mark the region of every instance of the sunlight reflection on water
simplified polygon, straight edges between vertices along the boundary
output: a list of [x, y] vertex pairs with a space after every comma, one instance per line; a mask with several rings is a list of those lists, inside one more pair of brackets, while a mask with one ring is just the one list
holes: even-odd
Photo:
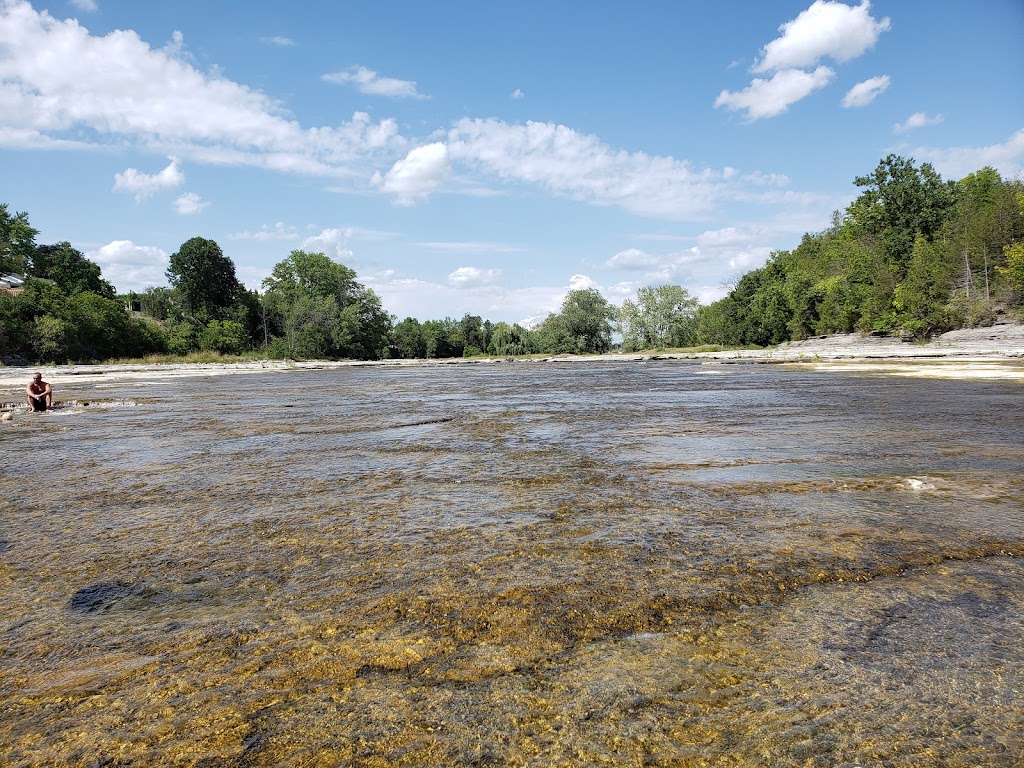
[[103, 394], [83, 384], [65, 395], [98, 404], [0, 429], [0, 446], [12, 456], [46, 455], [47, 471], [30, 462], [8, 462], [0, 479], [0, 581], [6, 608], [0, 627], [0, 763], [13, 766], [532, 765], [1019, 765], [1024, 716], [1018, 693], [1024, 680], [1024, 433], [1020, 385], [882, 379], [759, 366], [725, 366], [714, 371], [687, 362], [642, 364], [519, 364], [280, 372], [145, 383], [131, 408], [104, 408]]

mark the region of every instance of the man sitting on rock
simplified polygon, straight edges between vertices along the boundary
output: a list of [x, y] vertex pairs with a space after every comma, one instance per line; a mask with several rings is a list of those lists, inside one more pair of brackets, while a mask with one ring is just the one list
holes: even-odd
[[32, 411], [45, 411], [52, 408], [52, 389], [49, 383], [43, 381], [41, 373], [36, 373], [26, 387], [27, 399], [27, 403]]

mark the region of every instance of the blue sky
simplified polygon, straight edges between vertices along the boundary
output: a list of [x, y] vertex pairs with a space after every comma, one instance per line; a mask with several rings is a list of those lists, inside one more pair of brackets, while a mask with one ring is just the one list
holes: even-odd
[[889, 152], [931, 163], [949, 180], [991, 164], [1007, 178], [1024, 174], [1024, 4], [1018, 0], [877, 0], [870, 2], [724, 0], [621, 3], [451, 0], [353, 3], [94, 0], [0, 0], [0, 202], [28, 214], [42, 244], [67, 240], [102, 267], [104, 276], [124, 292], [163, 284], [168, 256], [193, 235], [216, 240], [251, 289], [294, 249], [322, 252], [352, 268], [397, 319], [459, 317], [468, 312], [495, 321], [532, 323], [557, 310], [568, 289], [594, 287], [616, 306], [647, 284], [679, 283], [706, 303], [723, 295], [730, 280], [762, 264], [773, 250], [794, 248], [804, 232], [820, 230], [858, 194], [853, 177], [869, 173]]

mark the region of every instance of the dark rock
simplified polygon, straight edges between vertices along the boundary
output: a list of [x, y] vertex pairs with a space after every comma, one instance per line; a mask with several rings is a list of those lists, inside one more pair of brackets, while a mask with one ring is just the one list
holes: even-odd
[[128, 598], [144, 596], [146, 590], [141, 586], [118, 580], [113, 582], [100, 582], [81, 588], [72, 595], [69, 601], [69, 609], [78, 613], [92, 613], [98, 611], [106, 611], [118, 603]]

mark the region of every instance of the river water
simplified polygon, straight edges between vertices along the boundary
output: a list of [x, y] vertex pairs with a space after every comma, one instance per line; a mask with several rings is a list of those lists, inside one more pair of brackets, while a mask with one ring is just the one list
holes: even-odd
[[90, 403], [3, 423], [0, 432], [0, 766], [848, 766], [1022, 766], [1024, 756], [1024, 385], [812, 372], [795, 367], [652, 362], [622, 364], [507, 364], [294, 371], [202, 378], [105, 382], [61, 387], [56, 396]]

